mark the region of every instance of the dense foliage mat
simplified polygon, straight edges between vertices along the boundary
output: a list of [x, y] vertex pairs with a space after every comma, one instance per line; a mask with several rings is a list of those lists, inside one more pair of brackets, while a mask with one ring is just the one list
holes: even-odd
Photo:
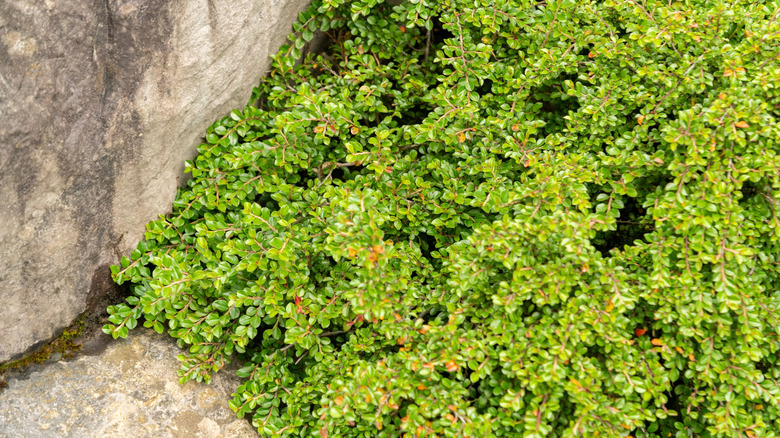
[[[519, 437], [778, 436], [780, 409], [780, 321], [780, 128], [780, 3], [767, 1], [549, 0], [411, 0], [392, 5], [374, 0], [320, 0], [302, 14], [291, 43], [275, 56], [272, 73], [253, 91], [252, 104], [211, 125], [197, 157], [186, 165], [193, 178], [177, 197], [171, 214], [148, 225], [145, 241], [113, 271], [116, 281], [133, 283], [134, 296], [112, 308], [107, 332], [122, 337], [138, 323], [171, 334], [185, 348], [180, 380], [206, 380], [232, 359], [245, 362], [231, 406], [239, 415], [250, 414], [263, 436], [367, 437], [418, 436]], [[319, 35], [328, 42], [323, 54], [306, 53], [310, 41]]]

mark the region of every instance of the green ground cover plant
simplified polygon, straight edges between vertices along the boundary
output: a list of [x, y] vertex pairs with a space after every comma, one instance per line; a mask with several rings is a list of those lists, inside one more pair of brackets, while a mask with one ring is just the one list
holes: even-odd
[[[183, 346], [181, 380], [207, 381], [230, 361], [241, 360], [243, 381], [229, 405], [241, 416], [248, 415], [263, 436], [366, 437], [776, 437], [780, 428], [780, 320], [780, 129], [780, 5], [777, 1], [557, 0], [415, 0], [387, 3], [376, 0], [317, 0], [300, 18], [290, 43], [274, 57], [273, 70], [253, 92], [251, 104], [212, 124], [188, 169], [193, 179], [179, 192], [171, 214], [147, 225], [146, 240], [112, 272], [117, 282], [132, 282], [133, 297], [111, 308], [106, 332], [122, 338], [139, 323], [170, 334]], [[307, 44], [319, 34], [328, 40], [323, 54], [306, 54]]]

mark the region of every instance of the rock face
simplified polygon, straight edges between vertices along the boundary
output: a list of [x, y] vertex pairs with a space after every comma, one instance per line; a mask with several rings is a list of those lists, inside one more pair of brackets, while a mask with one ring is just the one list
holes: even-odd
[[179, 365], [176, 355], [182, 352], [170, 337], [145, 329], [140, 329], [131, 333], [127, 339], [113, 342], [98, 356], [83, 356], [71, 362], [58, 362], [28, 371], [27, 376], [19, 376], [9, 379], [7, 388], [0, 393], [0, 438], [75, 437], [115, 438], [133, 437], [176, 438], [257, 437], [257, 433], [246, 419], [238, 419], [228, 407], [230, 395], [240, 383], [233, 370], [225, 369], [216, 374], [210, 385], [192, 382], [180, 386], [176, 370]]
[[57, 335], [98, 297], [111, 292], [108, 266], [132, 250], [143, 235], [144, 224], [169, 210], [178, 185], [183, 182], [183, 160], [192, 158], [207, 126], [231, 109], [246, 104], [252, 88], [270, 66], [269, 56], [283, 43], [297, 15], [308, 4], [308, 0], [3, 0], [0, 4], [0, 226], [0, 362], [15, 359]]

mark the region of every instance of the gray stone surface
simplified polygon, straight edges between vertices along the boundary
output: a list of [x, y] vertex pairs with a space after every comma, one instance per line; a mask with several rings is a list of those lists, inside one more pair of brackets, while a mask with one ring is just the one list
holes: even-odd
[[183, 160], [192, 158], [207, 126], [231, 109], [246, 104], [252, 88], [269, 67], [269, 59], [292, 29], [291, 24], [309, 0], [2, 0], [0, 8], [0, 362], [15, 359], [51, 339], [86, 309], [113, 293], [108, 267], [133, 249], [144, 233], [144, 224], [169, 211], [177, 186], [183, 182]]
[[186, 438], [255, 437], [259, 435], [246, 419], [238, 419], [228, 406], [230, 395], [240, 383], [233, 369], [224, 369], [216, 374], [210, 385], [192, 382], [180, 386], [176, 371], [180, 365], [176, 357], [181, 352], [173, 340], [165, 335], [159, 335], [148, 329], [136, 329], [127, 339], [113, 342], [98, 356], [83, 356], [73, 361], [54, 363], [28, 370], [26, 375], [8, 378], [8, 388], [0, 392], [0, 438], [79, 437], [111, 438], [178, 437]]

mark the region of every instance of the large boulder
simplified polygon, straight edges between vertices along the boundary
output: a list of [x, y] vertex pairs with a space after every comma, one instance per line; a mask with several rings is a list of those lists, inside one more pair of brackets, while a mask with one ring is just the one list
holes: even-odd
[[110, 288], [108, 266], [132, 249], [143, 236], [144, 224], [169, 210], [179, 184], [183, 183], [183, 161], [193, 157], [206, 127], [233, 108], [246, 104], [253, 86], [269, 67], [269, 55], [278, 50], [307, 0], [68, 0], [3, 0], [0, 7], [0, 233], [0, 362], [17, 358], [54, 337]]

